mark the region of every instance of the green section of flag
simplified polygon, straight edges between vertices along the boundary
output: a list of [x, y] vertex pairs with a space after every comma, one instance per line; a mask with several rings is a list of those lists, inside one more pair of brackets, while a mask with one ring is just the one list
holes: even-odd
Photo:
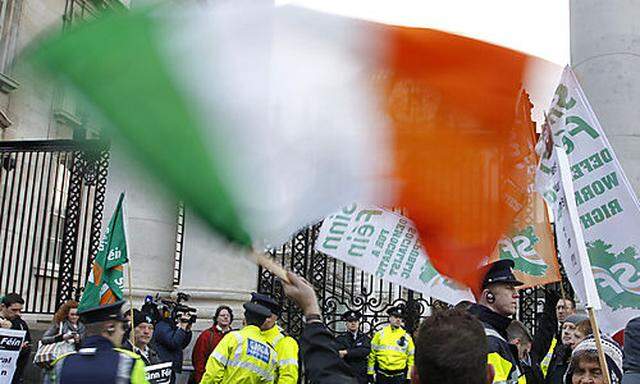
[[213, 150], [207, 146], [204, 129], [215, 131], [218, 121], [206, 121], [206, 129], [193, 110], [193, 103], [187, 92], [176, 83], [176, 72], [189, 69], [172, 67], [161, 52], [162, 42], [158, 40], [163, 28], [162, 21], [154, 18], [148, 8], [124, 13], [107, 14], [94, 21], [75, 28], [58, 37], [46, 40], [32, 51], [29, 58], [35, 68], [66, 80], [104, 116], [115, 130], [131, 147], [131, 152], [138, 156], [182, 199], [224, 237], [234, 242], [249, 246], [251, 239], [240, 220], [233, 199], [235, 195], [229, 188], [229, 176], [215, 159], [232, 159], [232, 155], [225, 153], [223, 139], [217, 140], [221, 143]]
[[81, 299], [79, 306], [79, 310], [83, 310], [115, 302], [123, 298], [124, 281], [123, 272], [123, 265], [128, 262], [128, 253], [126, 233], [123, 209], [124, 192], [120, 196], [117, 206], [105, 231], [96, 256], [93, 263], [91, 272]]

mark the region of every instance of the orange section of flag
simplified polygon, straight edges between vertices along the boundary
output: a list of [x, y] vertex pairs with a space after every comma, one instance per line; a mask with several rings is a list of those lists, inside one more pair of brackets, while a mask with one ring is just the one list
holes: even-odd
[[[489, 261], [504, 259], [513, 259], [515, 266], [514, 273], [518, 279], [524, 283], [521, 289], [537, 286], [559, 281], [561, 279], [555, 245], [545, 204], [541, 196], [529, 187], [525, 207], [517, 214], [507, 234], [499, 242]], [[519, 163], [527, 170], [522, 174], [530, 176], [519, 181], [524, 183], [521, 188], [526, 188], [534, 177], [538, 159], [535, 149], [536, 138], [535, 125], [532, 121], [530, 113], [532, 106], [526, 93], [522, 92], [518, 106], [518, 128], [528, 130], [529, 134], [526, 138], [512, 147], [522, 159]]]
[[478, 267], [489, 257], [495, 246], [526, 201], [527, 193], [521, 187], [530, 176], [518, 166], [522, 159], [512, 146], [527, 140], [528, 131], [518, 126], [517, 104], [528, 57], [521, 53], [472, 39], [433, 30], [397, 27], [386, 27], [391, 36], [392, 54], [382, 77], [386, 103], [384, 107], [394, 126], [394, 138], [396, 173], [400, 186], [400, 206], [406, 207], [408, 215], [416, 225], [433, 266], [442, 274], [473, 288], [479, 286], [482, 277]]

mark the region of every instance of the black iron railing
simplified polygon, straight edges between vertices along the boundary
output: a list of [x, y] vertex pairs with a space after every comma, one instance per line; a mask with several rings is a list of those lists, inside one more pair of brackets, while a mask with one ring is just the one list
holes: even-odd
[[57, 140], [53, 141], [16, 141], [0, 142], [0, 293], [18, 292], [26, 299], [25, 311], [31, 313], [53, 313], [59, 304], [74, 297], [78, 287], [82, 286], [87, 278], [90, 264], [97, 251], [99, 242], [109, 157], [108, 144], [98, 141]]

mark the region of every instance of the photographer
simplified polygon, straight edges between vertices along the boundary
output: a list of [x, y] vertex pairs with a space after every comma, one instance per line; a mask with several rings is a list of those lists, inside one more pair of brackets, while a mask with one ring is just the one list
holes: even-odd
[[183, 355], [183, 351], [189, 344], [192, 338], [191, 326], [195, 321], [195, 317], [190, 308], [179, 304], [179, 302], [173, 305], [173, 311], [163, 311], [161, 318], [156, 325], [152, 340], [161, 361], [173, 361], [173, 373], [182, 373]]

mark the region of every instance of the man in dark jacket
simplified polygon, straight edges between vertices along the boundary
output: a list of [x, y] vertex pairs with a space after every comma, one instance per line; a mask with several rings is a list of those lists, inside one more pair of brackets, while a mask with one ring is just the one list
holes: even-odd
[[150, 343], [154, 332], [154, 328], [152, 320], [149, 316], [138, 310], [134, 309], [133, 321], [134, 345], [131, 344], [130, 339], [124, 341], [122, 345], [125, 349], [132, 351], [140, 356], [145, 365], [153, 365], [162, 362], [154, 348]]
[[368, 356], [371, 350], [370, 339], [367, 335], [359, 331], [360, 321], [361, 316], [359, 312], [350, 310], [344, 313], [342, 317], [346, 322], [347, 331], [336, 338], [338, 349], [338, 353], [351, 368], [356, 375], [360, 384], [366, 384], [368, 380], [367, 371], [367, 366]]
[[524, 324], [517, 320], [513, 320], [507, 328], [508, 340], [509, 343], [515, 345], [517, 349], [520, 366], [526, 379], [526, 384], [544, 384], [544, 377], [539, 365], [530, 355], [532, 344], [532, 337], [529, 331]]
[[471, 306], [468, 310], [479, 319], [483, 324], [487, 338], [489, 351], [488, 361], [495, 369], [494, 383], [498, 382], [508, 384], [523, 383], [525, 379], [519, 366], [517, 348], [507, 342], [507, 328], [512, 321], [510, 317], [515, 314], [519, 297], [516, 287], [523, 284], [515, 278], [512, 272], [514, 265], [513, 260], [500, 260], [486, 266], [481, 290], [476, 297], [478, 303]]
[[335, 348], [336, 344], [335, 339], [322, 321], [321, 313], [313, 287], [303, 278], [291, 272], [286, 272], [289, 283], [282, 281], [285, 294], [299, 306], [305, 316], [306, 322], [300, 342], [300, 349], [304, 363], [306, 376], [313, 384], [358, 384], [355, 374], [340, 356]]
[[0, 303], [0, 320], [11, 323], [10, 329], [17, 330], [25, 330], [26, 332], [25, 340], [20, 351], [15, 372], [13, 377], [12, 384], [23, 383], [22, 377], [25, 369], [30, 359], [31, 345], [31, 337], [29, 329], [25, 321], [21, 319], [21, 315], [24, 304], [24, 300], [18, 293], [10, 293], [3, 297]]
[[629, 321], [624, 331], [624, 351], [623, 368], [624, 372], [622, 380], [622, 384], [640, 384], [640, 317], [637, 317]]
[[189, 321], [189, 313], [177, 313], [172, 318], [164, 318], [157, 323], [154, 330], [152, 342], [161, 361], [173, 361], [173, 373], [182, 373], [183, 355], [183, 351], [189, 344], [192, 338], [191, 324]]
[[537, 326], [531, 352], [531, 358], [535, 361], [540, 364], [544, 376], [546, 376], [555, 349], [562, 345], [561, 337], [562, 327], [567, 317], [575, 313], [575, 302], [569, 298], [561, 298], [555, 291], [547, 290], [545, 293], [545, 303], [543, 312], [537, 314]]

